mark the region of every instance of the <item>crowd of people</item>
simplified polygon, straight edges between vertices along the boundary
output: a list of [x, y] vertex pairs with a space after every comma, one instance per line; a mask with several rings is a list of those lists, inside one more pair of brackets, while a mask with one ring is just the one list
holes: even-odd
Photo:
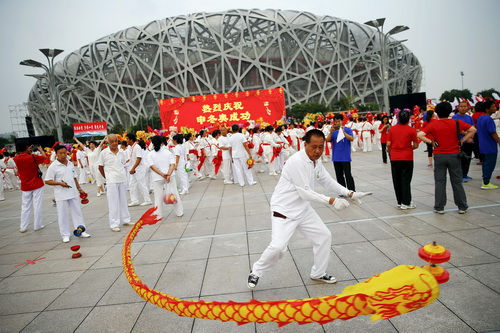
[[[51, 148], [35, 148], [27, 142], [19, 142], [16, 153], [4, 151], [0, 160], [0, 200], [4, 200], [4, 190], [13, 191], [21, 188], [22, 196], [20, 232], [27, 232], [33, 206], [35, 214], [34, 230], [43, 229], [41, 210], [45, 184], [53, 188], [61, 236], [64, 242], [70, 242], [69, 215], [75, 228], [85, 224], [79, 201], [87, 194], [81, 189], [81, 184], [94, 183], [97, 198], [106, 194], [109, 211], [109, 228], [118, 233], [121, 227], [131, 223], [128, 207], [155, 205], [159, 216], [163, 216], [164, 204], [172, 205], [175, 215], [183, 216], [182, 196], [188, 195], [193, 183], [205, 179], [220, 179], [226, 185], [252, 186], [256, 184], [255, 173], [265, 173], [285, 179], [286, 167], [293, 156], [307, 152], [307, 134], [312, 130], [323, 135], [322, 152], [313, 163], [333, 162], [337, 184], [344, 190], [334, 187], [339, 194], [356, 193], [355, 181], [351, 171], [352, 154], [356, 152], [368, 153], [377, 150], [381, 152], [381, 163], [390, 163], [397, 207], [403, 210], [416, 208], [410, 192], [414, 165], [414, 151], [422, 141], [427, 144], [428, 166], [434, 168], [435, 192], [435, 213], [445, 213], [447, 172], [449, 173], [455, 202], [460, 213], [466, 213], [468, 206], [462, 183], [470, 180], [468, 172], [474, 154], [483, 171], [481, 189], [497, 189], [491, 182], [498, 154], [500, 114], [497, 110], [498, 101], [487, 100], [472, 107], [465, 101], [460, 103], [455, 113], [449, 103], [444, 102], [424, 110], [416, 107], [412, 110], [395, 110], [393, 116], [383, 113], [374, 115], [369, 112], [362, 116], [355, 113], [342, 113], [315, 122], [293, 123], [280, 121], [272, 125], [249, 123], [245, 125], [219, 126], [181, 133], [175, 127], [165, 131], [153, 130], [138, 138], [135, 133], [111, 134], [99, 142], [91, 140], [84, 143], [74, 137], [75, 144], [57, 144]], [[46, 165], [47, 171], [43, 177], [38, 165]], [[82, 237], [89, 237], [90, 233], [84, 232]]]

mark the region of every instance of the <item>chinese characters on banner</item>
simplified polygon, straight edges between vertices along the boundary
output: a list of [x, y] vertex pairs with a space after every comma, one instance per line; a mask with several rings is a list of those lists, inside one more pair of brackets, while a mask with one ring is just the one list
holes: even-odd
[[73, 124], [73, 129], [75, 138], [76, 137], [81, 137], [102, 136], [106, 136], [107, 134], [107, 127], [106, 122], [95, 122], [91, 123], [83, 123]]
[[234, 124], [244, 124], [252, 120], [256, 121], [261, 118], [265, 122], [272, 124], [286, 115], [285, 110], [284, 91], [281, 87], [276, 89], [270, 89], [208, 95], [175, 98], [159, 100], [160, 110], [160, 115], [163, 129], [167, 129], [173, 126], [180, 128], [181, 127], [193, 128], [196, 130], [212, 126], [223, 125], [230, 126]]

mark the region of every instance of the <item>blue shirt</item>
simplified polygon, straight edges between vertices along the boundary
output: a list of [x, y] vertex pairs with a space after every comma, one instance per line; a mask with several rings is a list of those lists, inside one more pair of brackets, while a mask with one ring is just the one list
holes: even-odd
[[493, 138], [491, 134], [496, 132], [496, 126], [491, 116], [485, 115], [479, 117], [476, 123], [477, 133], [479, 141], [479, 149], [481, 154], [497, 154], [498, 152], [497, 142]]
[[[458, 113], [452, 116], [452, 119], [456, 119], [461, 120], [466, 123], [472, 126], [474, 126], [474, 122], [472, 117], [466, 114], [463, 116], [462, 116]], [[461, 139], [465, 136], [462, 134], [460, 134], [460, 139]]]
[[[345, 137], [337, 143], [337, 139], [339, 132], [338, 130], [332, 133], [331, 141], [332, 145], [332, 162], [351, 162], [351, 142]], [[353, 132], [351, 128], [345, 126], [344, 129], [345, 133], [353, 137]]]

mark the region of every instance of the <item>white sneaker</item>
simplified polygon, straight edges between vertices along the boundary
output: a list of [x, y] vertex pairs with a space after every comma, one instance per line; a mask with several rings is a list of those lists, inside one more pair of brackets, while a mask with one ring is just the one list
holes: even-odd
[[228, 185], [232, 185], [233, 183], [234, 182], [230, 182], [224, 181], [224, 184]]
[[258, 182], [254, 181], [248, 185], [250, 185], [250, 186], [258, 184], [256, 183]]
[[130, 203], [129, 202], [128, 207], [138, 206], [139, 205], [138, 201], [137, 203]]
[[319, 281], [327, 283], [332, 284], [337, 282], [337, 279], [334, 277], [327, 274], [324, 274], [324, 275], [318, 278], [311, 278], [312, 280]]
[[412, 203], [411, 203], [408, 205], [401, 204], [401, 206], [399, 207], [401, 210], [412, 209], [416, 208], [416, 205]]
[[27, 229], [20, 229], [20, 231], [19, 229], [20, 233], [24, 233], [27, 232]]
[[100, 197], [101, 195], [101, 193], [99, 191], [97, 194], [97, 197]]
[[122, 224], [125, 226], [132, 226], [136, 223], [131, 222], [127, 222]]
[[147, 206], [152, 204], [152, 202], [151, 201], [147, 201], [142, 203], [141, 202], [140, 206]]
[[258, 173], [264, 173], [266, 171], [262, 170], [259, 170]]
[[65, 243], [67, 243], [71, 240], [70, 239], [69, 237], [63, 237], [63, 240], [61, 240]]
[[111, 228], [111, 231], [116, 232], [120, 232], [121, 229], [117, 227], [113, 228]]
[[34, 231], [38, 231], [43, 229], [46, 227], [42, 225], [40, 228], [34, 229]]
[[80, 237], [85, 238], [89, 238], [91, 235], [86, 232], [82, 232], [82, 233]]

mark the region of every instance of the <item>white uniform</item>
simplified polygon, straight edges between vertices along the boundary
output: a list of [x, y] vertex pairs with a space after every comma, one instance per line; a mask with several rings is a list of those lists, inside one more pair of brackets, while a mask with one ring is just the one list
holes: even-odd
[[185, 147], [185, 151], [187, 155], [189, 164], [193, 174], [193, 176], [198, 177], [199, 175], [198, 167], [199, 163], [198, 156], [198, 150], [197, 143], [194, 139], [188, 141], [184, 143]]
[[245, 186], [245, 181], [244, 177], [246, 177], [248, 184], [251, 185], [257, 184], [254, 180], [251, 168], [248, 168], [247, 161], [250, 157], [244, 147], [244, 143], [248, 142], [244, 134], [238, 133], [233, 133], [229, 140], [231, 148], [231, 154], [233, 162], [234, 181], [235, 185], [237, 183], [241, 186]]
[[98, 164], [104, 167], [107, 187], [107, 195], [109, 214], [109, 220], [110, 228], [119, 228], [121, 223], [130, 223], [131, 219], [127, 204], [127, 178], [125, 168], [124, 166], [127, 160], [127, 157], [123, 151], [119, 149], [116, 155], [108, 147], [100, 153]]
[[5, 187], [9, 188], [11, 190], [15, 190], [19, 189], [19, 183], [18, 179], [16, 175], [17, 171], [17, 167], [13, 158], [9, 157], [4, 158], [4, 160], [6, 167], [6, 169], [4, 173], [5, 179]]
[[78, 163], [79, 173], [78, 182], [81, 184], [85, 184], [87, 183], [87, 179], [90, 172], [88, 165], [87, 156], [86, 152], [82, 150], [78, 150], [76, 154], [77, 161]]
[[[175, 156], [169, 151], [167, 147], [163, 146], [157, 151], [151, 151], [148, 155], [147, 164], [149, 168], [153, 165], [163, 173], [167, 174], [171, 164], [175, 166]], [[155, 172], [151, 171], [151, 179], [153, 184], [154, 196], [154, 202], [156, 209], [156, 213], [159, 218], [163, 218], [163, 203], [164, 191], [166, 184], [166, 180]], [[183, 206], [178, 192], [177, 191], [177, 187], [174, 174], [172, 174], [169, 181], [173, 184], [172, 189], [177, 199], [177, 203], [173, 204], [175, 213], [178, 217], [183, 215]]]
[[[257, 262], [253, 264], [252, 274], [261, 277], [273, 268], [286, 250], [289, 241], [296, 229], [313, 244], [314, 262], [310, 275], [311, 278], [318, 278], [325, 275], [331, 250], [331, 233], [311, 206], [311, 202], [328, 204], [330, 198], [315, 191], [316, 182], [328, 190], [341, 195], [348, 195], [350, 191], [336, 182], [325, 169], [322, 163], [310, 160], [305, 151], [302, 150], [292, 156], [285, 165], [282, 174], [271, 198], [272, 224], [272, 240]], [[278, 218], [274, 212], [283, 215]]]
[[81, 225], [85, 226], [79, 198], [79, 194], [75, 181], [77, 176], [72, 161], [68, 161], [66, 165], [63, 164], [56, 159], [48, 168], [45, 178], [45, 181], [50, 180], [60, 182], [64, 182], [70, 186], [70, 188], [63, 187], [58, 185], [53, 186], [58, 216], [58, 221], [60, 234], [63, 239], [66, 237], [70, 237], [71, 233], [69, 225], [69, 216], [71, 213], [74, 229]]
[[149, 190], [145, 182], [144, 176], [145, 178], [146, 165], [142, 162], [143, 156], [143, 151], [141, 147], [136, 143], [131, 146], [130, 159], [130, 169], [134, 166], [138, 158], [142, 159], [139, 164], [135, 169], [135, 174], [130, 174], [129, 181], [129, 191], [131, 203], [132, 205], [139, 204], [139, 191], [142, 196], [145, 203], [152, 203], [149, 194]]
[[200, 169], [201, 177], [202, 179], [206, 176], [215, 179], [215, 171], [213, 163], [214, 153], [212, 146], [214, 144], [212, 136], [206, 136], [208, 137], [203, 137], [199, 139], [198, 148], [200, 152], [200, 157], [203, 153], [205, 157], [204, 162]]
[[269, 175], [277, 175], [274, 164], [274, 160], [273, 157], [274, 152], [273, 148], [280, 146], [274, 141], [272, 133], [268, 132], [264, 132], [261, 137], [262, 141], [263, 153], [263, 159], [266, 164], [267, 164], [269, 171]]
[[381, 135], [381, 134], [378, 130], [381, 124], [381, 121], [379, 120], [375, 120], [373, 124], [374, 134], [372, 142], [378, 149], [378, 150], [382, 150], [380, 141]]
[[232, 168], [231, 155], [229, 149], [222, 149], [221, 150], [222, 147], [227, 148], [231, 147], [229, 141], [229, 137], [221, 135], [218, 140], [219, 149], [222, 151], [222, 160], [221, 169], [223, 176], [225, 185], [226, 184], [232, 184], [233, 182]]
[[372, 146], [371, 131], [374, 127], [367, 121], [363, 121], [360, 126], [360, 129], [362, 137], [362, 142], [363, 152], [371, 152], [372, 150]]
[[6, 170], [6, 166], [4, 162], [4, 159], [0, 159], [0, 201], [1, 201], [5, 200], [4, 193], [4, 171]]
[[98, 160], [101, 149], [100, 147], [97, 147], [92, 150], [88, 148], [86, 148], [86, 152], [89, 164], [89, 167], [90, 173], [97, 186], [103, 186], [105, 181], [105, 180], [100, 173], [98, 169]]
[[173, 151], [176, 160], [179, 155], [179, 160], [177, 165], [177, 169], [175, 172], [181, 190], [181, 194], [185, 194], [189, 193], [189, 182], [188, 175], [186, 171], [186, 164], [184, 148], [183, 144], [178, 144], [174, 146]]

